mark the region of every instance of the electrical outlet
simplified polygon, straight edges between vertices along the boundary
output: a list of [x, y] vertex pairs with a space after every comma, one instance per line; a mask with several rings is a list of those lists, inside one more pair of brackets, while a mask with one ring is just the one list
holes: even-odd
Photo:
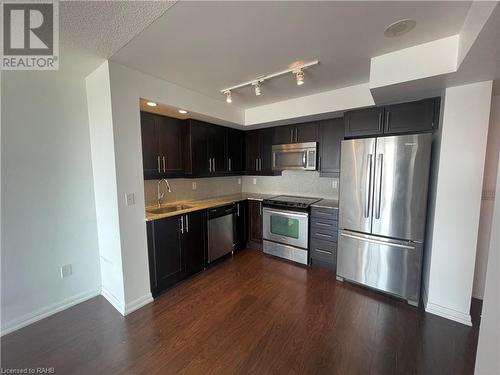
[[256, 177], [255, 179], [254, 177], [252, 181], [255, 186], [257, 182], [257, 181]]
[[337, 189], [338, 187], [338, 181], [337, 179], [333, 179], [332, 182], [332, 187], [333, 189]]
[[238, 185], [241, 185], [242, 181], [241, 178], [238, 178]]
[[63, 265], [60, 270], [61, 274], [61, 278], [65, 278], [70, 276], [71, 274], [72, 276], [72, 265], [70, 264], [66, 264], [68, 265]]
[[135, 197], [134, 193], [127, 193], [125, 199], [126, 197], [126, 205], [129, 206], [135, 205]]
[[197, 188], [197, 183], [196, 182], [192, 182], [192, 190], [196, 190]]

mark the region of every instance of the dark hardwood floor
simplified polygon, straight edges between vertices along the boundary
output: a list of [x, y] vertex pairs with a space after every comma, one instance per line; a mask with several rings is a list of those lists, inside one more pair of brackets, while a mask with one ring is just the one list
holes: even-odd
[[123, 318], [103, 297], [97, 297], [1, 338], [2, 368], [54, 367], [58, 374], [353, 374], [473, 374], [478, 334], [478, 327], [469, 327], [428, 314], [401, 301], [351, 285], [337, 282], [333, 272], [318, 268], [309, 269], [267, 256], [256, 250], [245, 250], [186, 281], [158, 297], [154, 302]]

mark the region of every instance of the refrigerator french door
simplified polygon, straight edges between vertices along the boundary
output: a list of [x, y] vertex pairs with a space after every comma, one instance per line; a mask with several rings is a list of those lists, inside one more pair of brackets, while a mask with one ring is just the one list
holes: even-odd
[[432, 138], [432, 134], [418, 134], [342, 141], [339, 212], [339, 238], [337, 268], [338, 279], [347, 279], [400, 297], [417, 306], [419, 302], [422, 259]]

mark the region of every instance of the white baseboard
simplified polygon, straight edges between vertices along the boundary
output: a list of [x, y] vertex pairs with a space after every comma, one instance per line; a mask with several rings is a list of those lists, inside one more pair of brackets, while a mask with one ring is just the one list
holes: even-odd
[[31, 313], [26, 314], [3, 325], [0, 329], [0, 336], [2, 336], [27, 326], [61, 311], [101, 294], [101, 289], [80, 293], [71, 297], [39, 309]]
[[123, 315], [127, 315], [152, 302], [153, 302], [152, 294], [151, 293], [147, 293], [147, 294], [138, 298], [131, 302], [126, 304], [125, 310], [125, 314]]
[[472, 326], [471, 316], [468, 314], [433, 303], [428, 300], [428, 296], [427, 291], [424, 284], [423, 293], [423, 299], [425, 310], [428, 314], [429, 313], [440, 316], [447, 319], [455, 321], [459, 323], [464, 324], [468, 326]]
[[108, 290], [103, 286], [102, 286], [100, 295], [101, 294], [117, 311], [121, 313], [119, 314], [125, 315], [125, 308], [124, 304], [120, 301]]

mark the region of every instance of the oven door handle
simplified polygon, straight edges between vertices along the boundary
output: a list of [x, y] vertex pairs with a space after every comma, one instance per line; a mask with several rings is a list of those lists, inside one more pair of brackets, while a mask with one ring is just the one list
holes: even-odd
[[274, 214], [282, 216], [289, 216], [294, 217], [307, 218], [309, 214], [305, 213], [298, 213], [290, 211], [279, 211], [266, 208], [264, 208], [264, 213]]

